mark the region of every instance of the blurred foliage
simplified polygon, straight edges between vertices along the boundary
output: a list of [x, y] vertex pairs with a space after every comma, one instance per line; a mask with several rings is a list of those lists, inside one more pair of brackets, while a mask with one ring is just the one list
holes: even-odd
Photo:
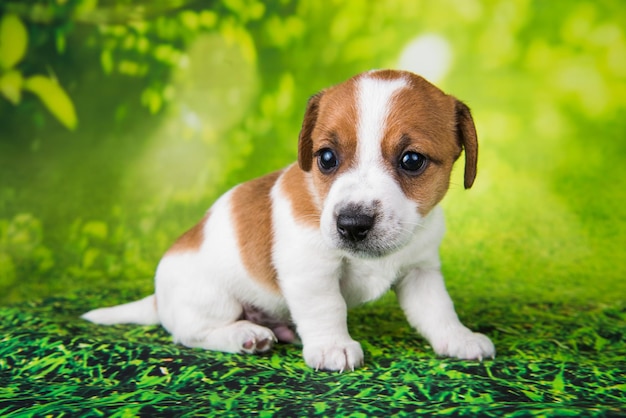
[[151, 276], [161, 254], [179, 234], [194, 223], [217, 196], [236, 183], [281, 167], [295, 159], [297, 134], [307, 98], [320, 89], [370, 68], [396, 67], [404, 47], [421, 34], [438, 34], [450, 44], [454, 56], [448, 73], [437, 85], [470, 104], [477, 122], [481, 144], [480, 173], [473, 191], [463, 193], [458, 171], [446, 203], [450, 233], [442, 251], [452, 293], [471, 288], [477, 294], [542, 298], [596, 298], [609, 301], [624, 290], [626, 219], [626, 176], [620, 160], [625, 155], [626, 39], [626, 11], [622, 1], [458, 0], [430, 1], [290, 1], [227, 0], [220, 2], [169, 0], [50, 0], [0, 1], [0, 287], [5, 301], [97, 287], [151, 289]]
[[3, 14], [0, 23], [0, 90], [6, 99], [15, 105], [20, 105], [22, 91], [29, 91], [39, 97], [42, 102], [61, 123], [71, 130], [75, 129], [77, 121], [73, 104], [67, 95], [54, 78], [40, 75], [35, 75], [25, 78], [21, 71], [16, 67], [24, 57], [28, 43], [28, 33], [21, 19], [14, 14]]

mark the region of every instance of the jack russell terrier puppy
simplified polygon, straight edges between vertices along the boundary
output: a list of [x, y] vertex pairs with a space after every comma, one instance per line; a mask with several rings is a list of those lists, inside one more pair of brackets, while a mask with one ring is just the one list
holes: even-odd
[[448, 190], [452, 165], [465, 149], [464, 186], [469, 189], [474, 181], [477, 163], [477, 138], [474, 123], [468, 107], [415, 74], [401, 71], [385, 70], [365, 72], [313, 96], [308, 103], [298, 142], [298, 162], [278, 172], [238, 185], [218, 199], [199, 223], [179, 238], [160, 261], [155, 275], [155, 294], [131, 303], [90, 311], [82, 317], [98, 324], [162, 324], [176, 342], [186, 346], [235, 353], [266, 352], [275, 341], [294, 342], [301, 339], [305, 363], [315, 369], [349, 371], [363, 364], [364, 353], [359, 343], [351, 338], [347, 326], [347, 308], [376, 299], [393, 288], [410, 324], [426, 338], [438, 355], [480, 360], [496, 356], [494, 346], [486, 336], [471, 331], [460, 322], [444, 284], [438, 251], [444, 232], [444, 217], [439, 203]]

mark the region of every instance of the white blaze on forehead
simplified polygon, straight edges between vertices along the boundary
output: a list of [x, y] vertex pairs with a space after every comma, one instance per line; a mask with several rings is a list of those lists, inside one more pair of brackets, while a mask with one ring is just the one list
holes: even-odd
[[359, 162], [364, 163], [371, 162], [379, 159], [381, 155], [381, 148], [380, 146], [385, 129], [387, 118], [390, 108], [391, 99], [395, 92], [407, 86], [406, 80], [402, 78], [388, 80], [376, 78], [372, 78], [365, 76], [358, 81], [358, 126], [357, 130], [358, 140], [358, 148], [357, 153]]

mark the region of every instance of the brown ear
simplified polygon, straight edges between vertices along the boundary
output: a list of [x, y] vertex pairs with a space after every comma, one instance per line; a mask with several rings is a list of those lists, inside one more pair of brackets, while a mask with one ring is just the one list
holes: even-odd
[[320, 100], [323, 94], [323, 90], [311, 97], [308, 102], [299, 136], [298, 151], [298, 163], [300, 168], [304, 171], [310, 171], [312, 166], [313, 154], [313, 146], [312, 133], [316, 123], [318, 114]]
[[478, 143], [475, 125], [469, 108], [463, 103], [457, 100], [456, 105], [457, 131], [457, 136], [459, 143], [463, 148], [465, 153], [465, 162], [464, 185], [465, 189], [469, 189], [473, 185], [477, 172]]

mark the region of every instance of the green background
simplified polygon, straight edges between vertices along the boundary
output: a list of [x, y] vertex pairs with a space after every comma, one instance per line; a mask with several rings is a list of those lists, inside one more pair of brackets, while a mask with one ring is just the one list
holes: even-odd
[[[472, 190], [462, 190], [462, 162], [454, 171], [451, 189], [443, 204], [449, 229], [441, 250], [447, 284], [463, 322], [492, 336], [502, 361], [556, 361], [549, 381], [555, 402], [565, 399], [562, 362], [584, 365], [593, 374], [597, 365], [608, 365], [608, 372], [595, 374], [612, 382], [612, 406], [624, 400], [624, 386], [626, 266], [626, 26], [624, 1], [471, 1], [259, 1], [229, 0], [221, 2], [56, 0], [27, 2], [0, 1], [4, 27], [0, 31], [0, 305], [13, 306], [52, 297], [80, 299], [62, 318], [69, 323], [83, 310], [151, 293], [154, 268], [164, 251], [182, 232], [194, 224], [217, 197], [232, 186], [295, 161], [297, 136], [307, 98], [321, 89], [371, 68], [398, 68], [403, 51], [418, 37], [434, 34], [447, 43], [451, 61], [436, 85], [470, 105], [477, 125], [480, 147], [478, 177]], [[410, 338], [394, 298], [354, 311], [351, 325], [360, 340], [371, 340], [379, 327], [368, 325], [370, 316], [389, 312], [402, 347], [416, 346], [429, 360], [434, 358], [422, 341]], [[368, 363], [389, 354], [367, 345]], [[299, 354], [290, 352], [289, 361], [299, 362]]]
[[626, 150], [624, 106], [626, 94], [626, 12], [621, 2], [552, 1], [337, 2], [329, 5], [312, 1], [263, 3], [229, 0], [204, 10], [199, 3], [147, 2], [142, 10], [135, 2], [39, 2], [40, 11], [17, 2], [2, 2], [3, 8], [19, 15], [28, 29], [28, 50], [17, 67], [25, 77], [40, 74], [56, 78], [74, 104], [79, 124], [72, 131], [61, 125], [35, 95], [26, 91], [18, 105], [0, 97], [0, 299], [9, 302], [102, 287], [128, 287], [151, 291], [153, 270], [161, 255], [180, 233], [197, 221], [214, 199], [234, 184], [282, 167], [295, 159], [297, 135], [307, 97], [364, 69], [396, 67], [404, 47], [421, 34], [437, 34], [449, 42], [452, 58], [449, 71], [437, 85], [468, 103], [474, 113], [480, 140], [479, 177], [472, 191], [463, 192], [458, 168], [445, 204], [450, 230], [441, 252], [452, 293], [468, 298], [613, 302], [626, 295], [626, 173], [622, 163]]

